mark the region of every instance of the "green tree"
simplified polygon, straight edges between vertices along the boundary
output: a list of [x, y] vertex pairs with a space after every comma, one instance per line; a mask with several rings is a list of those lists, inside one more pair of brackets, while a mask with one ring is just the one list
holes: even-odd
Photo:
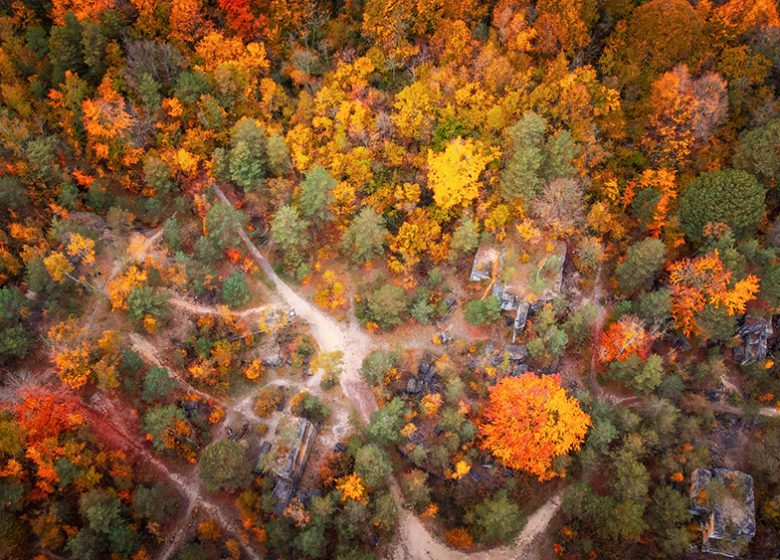
[[325, 537], [325, 531], [323, 525], [311, 524], [299, 532], [295, 538], [295, 546], [304, 557], [316, 559], [324, 557], [327, 541]]
[[108, 534], [117, 527], [124, 524], [122, 517], [123, 505], [114, 492], [109, 490], [94, 488], [93, 489], [81, 495], [79, 499], [79, 510], [81, 514], [86, 520], [90, 529], [98, 533]]
[[169, 309], [167, 304], [169, 297], [166, 293], [161, 292], [150, 286], [141, 286], [133, 289], [128, 296], [127, 300], [128, 310], [128, 315], [133, 321], [141, 322], [147, 314], [159, 321], [167, 317]]
[[268, 138], [267, 145], [268, 163], [269, 169], [273, 175], [279, 177], [287, 175], [292, 171], [292, 164], [290, 158], [289, 150], [283, 137], [279, 134], [274, 133]]
[[147, 410], [143, 419], [143, 428], [145, 433], [151, 435], [153, 448], [159, 452], [166, 451], [166, 446], [167, 436], [174, 432], [176, 420], [185, 420], [185, 415], [180, 407], [173, 405], [155, 405]]
[[264, 177], [264, 170], [260, 161], [256, 159], [249, 146], [244, 142], [239, 142], [230, 150], [229, 159], [229, 167], [231, 180], [240, 186], [246, 191], [250, 191], [258, 187], [261, 181]]
[[151, 155], [144, 160], [143, 171], [144, 182], [158, 193], [164, 195], [169, 193], [174, 189], [174, 184], [169, 167], [164, 161], [155, 156]]
[[271, 222], [271, 238], [283, 251], [286, 263], [290, 266], [297, 267], [302, 264], [304, 257], [304, 250], [308, 241], [307, 230], [308, 224], [300, 215], [297, 209], [288, 205], [284, 205], [279, 209]]
[[389, 403], [382, 408], [372, 413], [369, 424], [366, 430], [367, 436], [373, 441], [380, 445], [387, 445], [397, 443], [401, 438], [400, 430], [405, 424], [405, 416], [407, 409], [403, 401], [396, 397]]
[[360, 368], [360, 372], [365, 381], [372, 386], [378, 386], [383, 382], [386, 375], [397, 365], [399, 355], [395, 352], [391, 352], [379, 350], [372, 350], [364, 359]]
[[384, 329], [389, 329], [401, 324], [407, 311], [407, 302], [402, 288], [391, 284], [385, 284], [368, 295], [367, 299], [367, 312], [370, 319], [378, 324]]
[[765, 192], [754, 176], [744, 171], [728, 169], [704, 173], [693, 181], [680, 198], [679, 215], [682, 229], [690, 239], [697, 241], [701, 239], [705, 225], [710, 222], [723, 223], [729, 226], [737, 237], [742, 237], [752, 232], [766, 211], [764, 205]]
[[228, 164], [230, 179], [247, 191], [251, 191], [260, 187], [265, 176], [268, 163], [267, 144], [267, 139], [264, 127], [258, 125], [254, 119], [244, 117], [232, 129], [230, 148], [228, 154]]
[[28, 302], [21, 292], [17, 288], [5, 286], [0, 289], [0, 363], [15, 358], [23, 358], [27, 353], [32, 342], [32, 338], [21, 321], [28, 310]]
[[356, 264], [365, 264], [375, 257], [383, 254], [383, 246], [388, 233], [383, 217], [375, 212], [371, 207], [365, 206], [352, 221], [342, 237], [341, 244], [342, 251]]
[[662, 551], [670, 557], [679, 557], [685, 553], [690, 544], [690, 538], [687, 526], [691, 519], [689, 511], [689, 498], [668, 485], [661, 485], [654, 488], [650, 510], [650, 524], [655, 533], [659, 535], [658, 543]]
[[418, 511], [422, 511], [430, 502], [430, 488], [427, 483], [428, 477], [427, 473], [418, 469], [413, 469], [412, 471], [401, 476], [401, 483], [405, 500], [413, 506]]
[[662, 270], [666, 257], [666, 248], [661, 240], [653, 238], [647, 238], [629, 247], [625, 261], [617, 265], [615, 272], [622, 291], [627, 294], [639, 289], [645, 289], [650, 288], [658, 273]]
[[757, 176], [766, 186], [776, 185], [780, 179], [780, 119], [775, 119], [757, 128], [743, 132], [740, 136], [733, 158], [733, 162], [735, 167]]
[[381, 486], [385, 483], [386, 479], [392, 472], [392, 466], [389, 460], [383, 451], [373, 443], [369, 443], [359, 449], [355, 456], [355, 471], [370, 488], [377, 488]]
[[491, 294], [483, 299], [469, 301], [464, 307], [464, 316], [470, 325], [479, 326], [496, 321], [500, 316], [500, 301]]
[[150, 367], [145, 376], [143, 385], [142, 400], [149, 402], [169, 395], [176, 386], [176, 382], [170, 377], [169, 372], [166, 368], [157, 366]]
[[181, 226], [174, 216], [165, 221], [163, 229], [163, 240], [173, 253], [182, 249]]
[[208, 234], [208, 238], [220, 249], [238, 244], [237, 243], [237, 232], [246, 225], [247, 219], [244, 214], [229, 204], [220, 202], [211, 207], [207, 213], [205, 219], [205, 223]]
[[332, 190], [337, 183], [324, 167], [318, 166], [313, 166], [306, 174], [304, 179], [300, 185], [299, 207], [304, 217], [309, 218], [316, 222], [321, 222], [326, 220], [329, 216], [327, 208], [332, 198]]
[[199, 463], [199, 475], [206, 488], [212, 491], [223, 489], [231, 492], [247, 486], [251, 481], [252, 477], [251, 470], [251, 465], [241, 444], [233, 440], [225, 439], [210, 444], [202, 451]]
[[467, 514], [467, 521], [472, 527], [471, 532], [481, 543], [506, 542], [518, 532], [524, 523], [518, 506], [509, 499], [505, 490], [499, 490], [493, 497], [487, 499], [475, 507], [473, 511]]
[[531, 201], [540, 190], [543, 184], [561, 178], [573, 177], [577, 169], [572, 162], [579, 149], [568, 131], [563, 131], [554, 136], [546, 136], [547, 121], [541, 116], [532, 112], [526, 112], [518, 122], [507, 129], [511, 144], [511, 148], [500, 178], [501, 185], [505, 199], [521, 198], [525, 201]]
[[245, 274], [241, 271], [235, 270], [231, 274], [224, 282], [222, 288], [222, 297], [224, 302], [231, 308], [241, 307], [250, 301], [251, 295], [246, 280]]
[[478, 247], [480, 238], [477, 224], [468, 215], [463, 215], [459, 221], [457, 226], [453, 233], [450, 248], [449, 259], [453, 260], [472, 252]]
[[85, 68], [82, 49], [82, 27], [77, 18], [71, 13], [66, 13], [63, 25], [51, 27], [49, 42], [49, 56], [52, 66], [52, 84], [57, 85], [65, 79], [65, 71], [69, 70], [77, 74], [84, 72]]
[[170, 498], [168, 494], [161, 485], [157, 484], [150, 487], [141, 485], [135, 487], [133, 492], [132, 503], [132, 510], [135, 516], [141, 518], [162, 524], [169, 520], [175, 511], [175, 506], [176, 502]]

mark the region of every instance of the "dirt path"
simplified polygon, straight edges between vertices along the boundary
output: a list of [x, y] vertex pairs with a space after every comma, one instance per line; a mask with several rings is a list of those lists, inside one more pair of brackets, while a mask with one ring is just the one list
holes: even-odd
[[[222, 315], [226, 312], [217, 307], [204, 305], [182, 298], [177, 295], [173, 295], [168, 301], [168, 303], [194, 314]], [[274, 309], [274, 305], [264, 305], [237, 311], [230, 310], [226, 307], [228, 313], [233, 316], [238, 317], [247, 317], [258, 314], [266, 310]]]
[[[359, 374], [359, 369], [364, 358], [374, 346], [370, 337], [360, 329], [353, 316], [348, 325], [340, 324], [294, 291], [277, 275], [268, 261], [251, 240], [243, 229], [238, 234], [254, 259], [275, 285], [278, 295], [308, 324], [321, 349], [328, 351], [344, 351], [344, 371], [339, 381], [344, 393], [354, 404], [364, 422], [368, 422], [371, 413], [378, 408], [373, 395]], [[531, 545], [546, 528], [560, 506], [560, 497], [556, 494], [542, 507], [529, 517], [525, 528], [511, 547], [503, 547], [479, 553], [468, 554], [449, 548], [430, 533], [416, 516], [401, 507], [401, 494], [396, 481], [392, 479], [390, 484], [399, 512], [399, 542], [389, 558], [415, 560], [429, 558], [433, 560], [492, 560], [531, 559], [535, 558]], [[226, 204], [232, 204], [219, 187], [212, 184], [219, 199]]]
[[171, 377], [188, 392], [197, 394], [206, 400], [217, 403], [224, 409], [227, 405], [224, 401], [208, 393], [198, 389], [191, 385], [181, 373], [164, 365], [159, 358], [157, 350], [147, 339], [137, 333], [130, 333], [129, 336], [133, 347], [141, 356], [159, 367], [166, 367]]

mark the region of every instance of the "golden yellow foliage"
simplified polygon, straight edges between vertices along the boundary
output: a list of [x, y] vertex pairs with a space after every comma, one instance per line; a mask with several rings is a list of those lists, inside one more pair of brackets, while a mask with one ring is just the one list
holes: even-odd
[[449, 142], [443, 152], [438, 153], [428, 150], [428, 183], [434, 193], [434, 200], [442, 209], [448, 210], [468, 203], [479, 197], [481, 184], [479, 178], [487, 165], [498, 157], [498, 151], [488, 147], [482, 142], [470, 138], [464, 139], [457, 137]]

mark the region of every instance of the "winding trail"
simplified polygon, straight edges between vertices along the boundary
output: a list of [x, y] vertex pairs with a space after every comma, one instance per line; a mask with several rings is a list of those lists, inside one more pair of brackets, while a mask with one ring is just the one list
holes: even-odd
[[[186, 472], [172, 472], [162, 460], [155, 456], [140, 442], [144, 440], [136, 432], [133, 419], [127, 418], [125, 406], [117, 405], [114, 400], [97, 392], [95, 397], [88, 402], [82, 401], [90, 413], [87, 417], [87, 421], [94, 425], [96, 430], [103, 433], [110, 429], [110, 435], [121, 443], [121, 447], [133, 453], [147, 465], [151, 466], [173, 485], [186, 499], [188, 515], [196, 505], [203, 510], [228, 532], [234, 535], [243, 550], [251, 560], [261, 560], [260, 556], [246, 539], [240, 525], [234, 517], [225, 513], [222, 506], [210, 498], [200, 484], [197, 467], [188, 468]], [[172, 537], [172, 541], [180, 541], [186, 529], [186, 522], [178, 527]], [[159, 557], [165, 559], [176, 549], [170, 542], [162, 551]]]
[[[276, 273], [268, 261], [242, 228], [238, 233], [253, 258], [274, 284], [278, 294], [310, 327], [312, 334], [322, 350], [330, 352], [339, 350], [344, 353], [344, 372], [339, 379], [342, 390], [355, 406], [364, 422], [368, 422], [372, 412], [378, 409], [374, 396], [359, 374], [359, 369], [364, 358], [375, 345], [370, 336], [361, 330], [352, 314], [348, 325], [341, 324], [317, 308], [290, 288]], [[539, 557], [533, 546], [539, 535], [543, 533], [560, 507], [560, 494], [556, 494], [528, 518], [526, 526], [512, 545], [474, 553], [465, 553], [450, 548], [433, 536], [417, 517], [402, 507], [401, 491], [394, 477], [389, 482], [399, 513], [399, 537], [395, 549], [391, 551], [389, 558], [396, 560], [531, 560]], [[233, 205], [217, 184], [211, 183], [214, 190], [222, 203]]]
[[274, 308], [274, 305], [269, 304], [237, 311], [233, 311], [226, 307], [224, 311], [219, 307], [203, 305], [181, 297], [170, 292], [174, 295], [168, 299], [168, 303], [194, 314], [209, 315], [220, 315], [227, 313], [235, 317], [249, 317]]

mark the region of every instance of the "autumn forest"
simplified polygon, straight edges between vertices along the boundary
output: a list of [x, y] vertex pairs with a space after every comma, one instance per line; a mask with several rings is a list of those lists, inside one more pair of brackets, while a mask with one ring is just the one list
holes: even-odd
[[3, 0], [0, 11], [0, 560], [519, 560], [780, 558], [780, 94], [780, 9], [774, 0]]

